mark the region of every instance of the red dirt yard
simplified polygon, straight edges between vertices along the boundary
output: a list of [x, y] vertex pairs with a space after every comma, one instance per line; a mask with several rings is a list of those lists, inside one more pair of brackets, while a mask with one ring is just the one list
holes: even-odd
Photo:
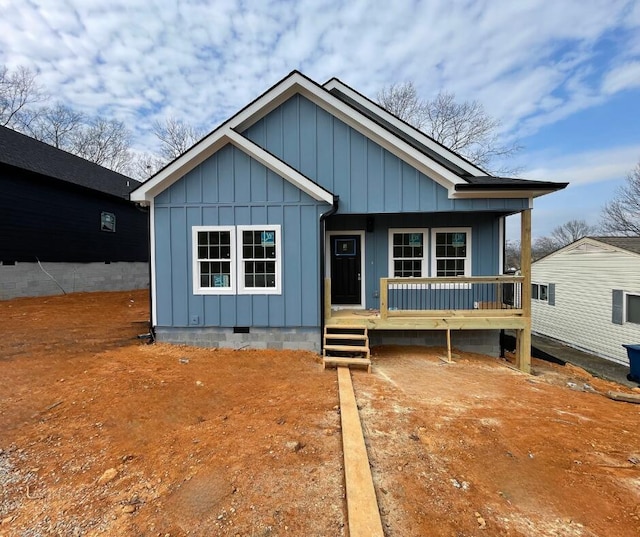
[[[317, 356], [305, 352], [201, 349], [163, 344], [148, 345], [135, 336], [147, 331], [148, 300], [145, 292], [113, 292], [0, 301], [0, 537], [125, 535], [130, 536], [348, 536], [336, 372], [323, 371]], [[460, 352], [453, 365], [441, 362], [442, 349], [389, 347], [374, 349], [372, 375], [359, 370], [352, 373], [385, 533], [389, 536], [640, 536], [640, 405], [612, 401], [584, 389], [630, 391], [592, 377], [581, 370], [534, 361], [534, 376], [512, 370], [504, 360]]]

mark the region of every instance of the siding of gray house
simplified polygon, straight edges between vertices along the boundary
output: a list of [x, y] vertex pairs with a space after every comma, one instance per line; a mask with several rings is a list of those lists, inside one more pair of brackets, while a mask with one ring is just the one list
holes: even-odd
[[[162, 327], [195, 327], [200, 326], [319, 327], [319, 290], [320, 286], [318, 240], [320, 214], [330, 209], [326, 203], [316, 201], [233, 146], [227, 145], [155, 198], [156, 274], [156, 298], [157, 326]], [[248, 225], [253, 224], [282, 225], [282, 295], [193, 295], [191, 227], [199, 225]]]
[[243, 135], [316, 182], [329, 191], [340, 196], [339, 214], [357, 214], [466, 211], [516, 212], [528, 207], [528, 199], [448, 199], [446, 189], [365, 136], [302, 96], [295, 95], [246, 130]]

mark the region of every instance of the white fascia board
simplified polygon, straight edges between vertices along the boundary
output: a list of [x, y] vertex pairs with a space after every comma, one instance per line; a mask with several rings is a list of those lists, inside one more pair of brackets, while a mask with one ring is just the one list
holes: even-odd
[[204, 161], [230, 141], [224, 137], [224, 130], [219, 128], [171, 163], [156, 175], [144, 183], [130, 194], [130, 200], [136, 202], [146, 205], [157, 195]]
[[493, 190], [485, 189], [487, 190], [467, 191], [457, 191], [451, 196], [451, 199], [474, 199], [497, 198], [505, 199], [522, 198], [527, 198], [531, 199], [555, 192], [555, 190], [519, 190], [499, 189]]
[[401, 159], [436, 181], [449, 191], [449, 196], [453, 197], [455, 184], [463, 184], [465, 181], [388, 131], [369, 119], [299, 73], [294, 72], [226, 122], [130, 194], [131, 201], [148, 204], [151, 199], [205, 160], [222, 147], [229, 141], [228, 134], [230, 130], [241, 131], [247, 128], [297, 93], [301, 94], [360, 133], [374, 141]]
[[269, 112], [284, 102], [294, 94], [299, 93], [321, 108], [380, 145], [402, 160], [406, 162], [448, 189], [451, 196], [455, 184], [468, 183], [441, 165], [415, 149], [410, 145], [366, 117], [299, 73], [295, 73], [267, 93], [229, 121], [229, 126], [237, 131], [242, 131], [249, 127]]
[[417, 129], [415, 129], [388, 112], [383, 108], [373, 104], [351, 88], [345, 85], [337, 79], [333, 78], [322, 86], [329, 91], [333, 89], [337, 89], [372, 112], [415, 139], [473, 176], [482, 176], [487, 175], [486, 171], [482, 170], [432, 139]]
[[283, 178], [316, 200], [325, 202], [331, 204], [333, 203], [333, 194], [329, 192], [300, 173], [250, 140], [230, 129], [226, 129], [225, 136], [233, 145]]

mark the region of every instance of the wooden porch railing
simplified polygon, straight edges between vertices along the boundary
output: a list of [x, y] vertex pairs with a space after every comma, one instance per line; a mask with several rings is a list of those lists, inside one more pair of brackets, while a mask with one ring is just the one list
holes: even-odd
[[380, 318], [408, 316], [414, 317], [429, 316], [519, 316], [523, 315], [522, 304], [522, 288], [523, 278], [519, 276], [482, 276], [478, 277], [422, 278], [380, 278]]

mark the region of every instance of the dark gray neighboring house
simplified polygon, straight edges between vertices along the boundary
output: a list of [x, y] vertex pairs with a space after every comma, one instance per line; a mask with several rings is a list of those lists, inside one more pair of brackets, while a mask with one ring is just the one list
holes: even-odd
[[138, 289], [148, 287], [148, 213], [129, 202], [129, 192], [140, 183], [125, 176], [7, 128], [0, 126], [0, 299], [57, 294], [67, 292]]

